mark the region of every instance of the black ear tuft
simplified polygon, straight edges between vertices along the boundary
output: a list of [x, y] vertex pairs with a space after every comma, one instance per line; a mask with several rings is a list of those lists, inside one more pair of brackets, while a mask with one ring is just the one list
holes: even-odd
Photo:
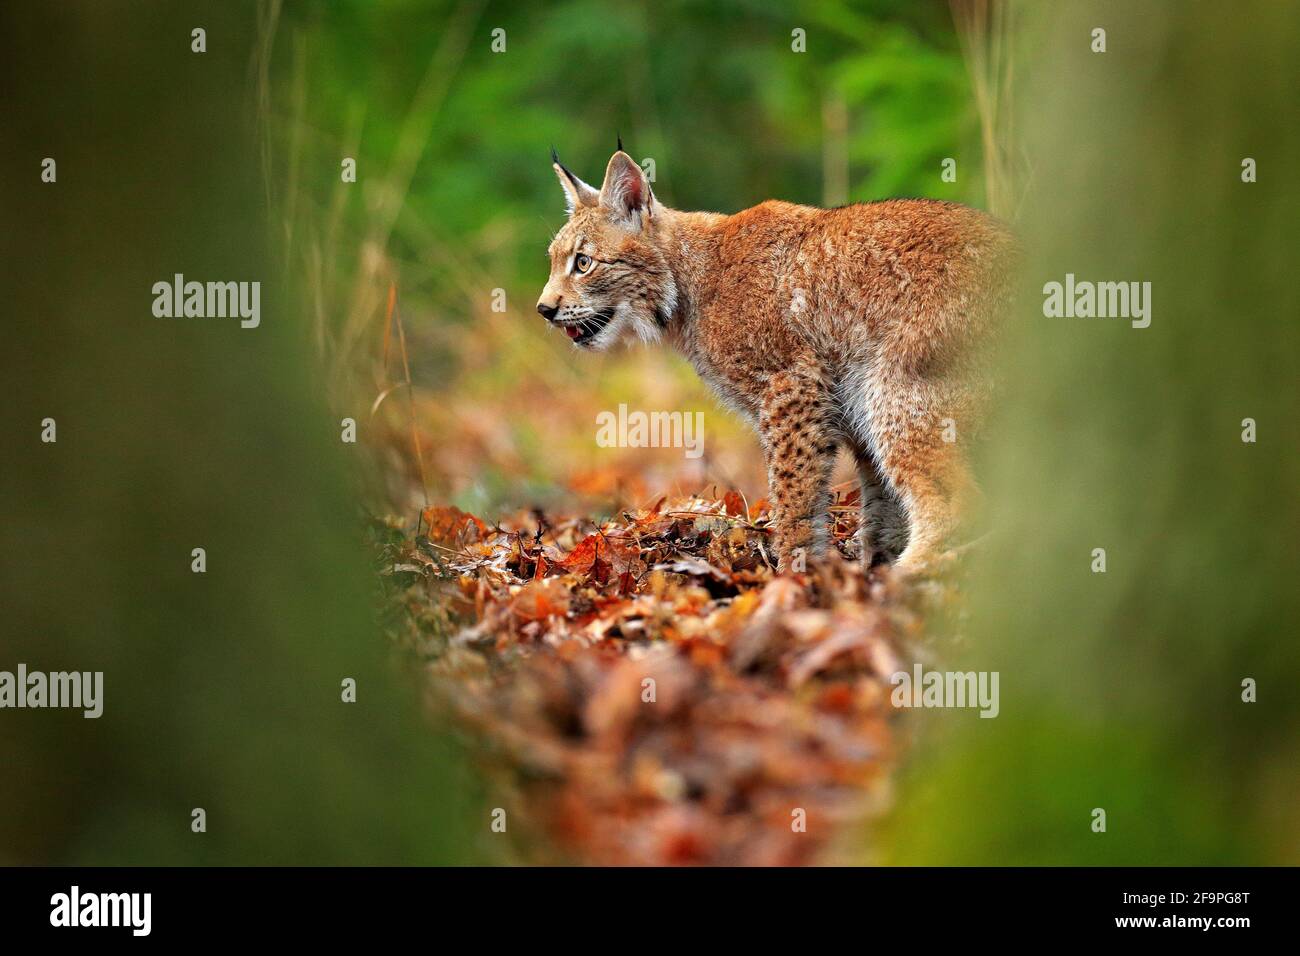
[[621, 152], [625, 150], [624, 149], [621, 139], [621, 134], [617, 134], [617, 150]]
[[551, 147], [551, 157], [553, 162], [572, 183], [577, 187], [580, 185], [581, 181], [559, 160], [557, 151], [553, 145]]

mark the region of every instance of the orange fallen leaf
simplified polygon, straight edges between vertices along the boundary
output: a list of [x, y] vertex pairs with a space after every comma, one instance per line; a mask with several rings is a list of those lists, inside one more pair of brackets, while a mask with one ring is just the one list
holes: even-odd
[[421, 514], [431, 540], [446, 543], [463, 543], [467, 541], [476, 541], [487, 533], [487, 526], [480, 519], [453, 506], [434, 506], [424, 509]]
[[567, 570], [576, 573], [587, 573], [596, 576], [603, 570], [599, 565], [605, 564], [618, 575], [635, 573], [643, 568], [638, 547], [622, 538], [613, 538], [599, 534], [592, 534], [584, 538], [573, 551], [559, 563]]
[[510, 609], [517, 617], [525, 621], [534, 621], [565, 614], [569, 608], [571, 596], [569, 590], [558, 580], [553, 578], [530, 581], [511, 600]]

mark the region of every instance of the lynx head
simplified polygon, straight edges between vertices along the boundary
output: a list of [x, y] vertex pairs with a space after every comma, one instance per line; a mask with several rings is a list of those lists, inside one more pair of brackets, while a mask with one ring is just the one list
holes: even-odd
[[602, 188], [596, 190], [564, 167], [552, 149], [553, 165], [567, 199], [569, 219], [550, 244], [551, 274], [538, 303], [538, 312], [565, 332], [577, 347], [605, 350], [618, 341], [635, 336], [648, 342], [657, 339], [672, 317], [678, 303], [675, 281], [659, 246], [665, 209], [657, 200], [643, 171], [624, 150], [620, 147], [609, 162]]

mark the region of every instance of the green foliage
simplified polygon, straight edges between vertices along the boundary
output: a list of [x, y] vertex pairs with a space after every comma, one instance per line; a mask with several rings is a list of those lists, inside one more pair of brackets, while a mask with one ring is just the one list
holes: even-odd
[[[978, 160], [968, 84], [943, 3], [617, 3], [574, 0], [551, 4], [497, 3], [492, 4], [331, 2], [291, 5], [281, 33], [305, 38], [311, 166], [327, 172], [348, 141], [350, 117], [363, 116], [357, 157], [364, 181], [385, 175], [417, 90], [441, 41], [463, 15], [472, 26], [420, 154], [404, 208], [499, 285], [528, 299], [545, 278], [543, 250], [562, 213], [562, 201], [548, 162], [552, 143], [575, 172], [598, 186], [618, 133], [636, 159], [655, 159], [659, 197], [676, 208], [734, 211], [772, 197], [820, 205], [823, 200], [824, 107], [831, 98], [843, 101], [847, 117], [848, 200], [859, 201], [903, 195], [979, 200]], [[436, 291], [457, 286], [437, 275], [426, 288], [446, 313], [465, 315], [464, 306]], [[399, 228], [393, 251], [399, 258], [420, 262], [421, 242]], [[960, 162], [958, 184], [940, 182], [940, 161], [949, 155]], [[806, 30], [808, 53], [791, 51], [791, 30]], [[506, 30], [506, 52], [492, 52], [492, 30]], [[367, 214], [356, 196], [351, 211], [361, 220]]]

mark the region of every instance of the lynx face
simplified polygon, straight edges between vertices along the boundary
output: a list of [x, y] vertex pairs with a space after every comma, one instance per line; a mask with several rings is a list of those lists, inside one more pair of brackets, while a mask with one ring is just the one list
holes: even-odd
[[640, 168], [621, 150], [611, 159], [602, 189], [598, 192], [555, 161], [555, 169], [568, 200], [570, 218], [547, 249], [551, 262], [551, 274], [537, 305], [538, 312], [566, 333], [576, 346], [601, 351], [626, 338], [657, 339], [676, 307], [677, 291], [667, 262], [655, 243], [656, 210], [661, 210]]

